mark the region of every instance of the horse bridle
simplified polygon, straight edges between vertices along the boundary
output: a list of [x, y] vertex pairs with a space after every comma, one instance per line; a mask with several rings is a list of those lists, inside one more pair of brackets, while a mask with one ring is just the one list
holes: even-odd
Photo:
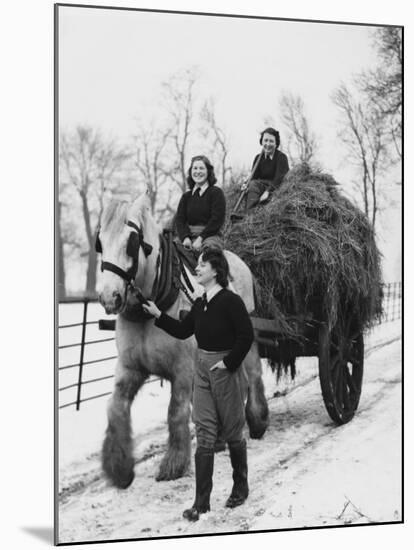
[[[135, 284], [135, 278], [137, 274], [140, 248], [142, 247], [145, 257], [148, 257], [151, 253], [154, 247], [145, 241], [142, 228], [130, 220], [126, 220], [125, 224], [135, 230], [129, 235], [127, 246], [127, 255], [131, 257], [133, 261], [132, 265], [127, 271], [110, 262], [104, 261], [101, 262], [101, 271], [109, 271], [117, 275], [126, 282], [125, 291], [125, 298], [128, 288], [132, 290], [141, 303], [146, 303], [147, 301]], [[102, 243], [100, 242], [99, 229], [96, 238], [95, 248], [96, 252], [102, 254]]]

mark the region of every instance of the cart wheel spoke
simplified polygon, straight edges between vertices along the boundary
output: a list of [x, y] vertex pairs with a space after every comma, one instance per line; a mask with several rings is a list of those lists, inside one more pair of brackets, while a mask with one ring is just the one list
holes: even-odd
[[351, 406], [349, 393], [348, 388], [348, 386], [346, 382], [346, 378], [349, 373], [347, 366], [345, 364], [343, 371], [343, 383], [342, 388], [343, 386], [343, 399], [344, 409], [348, 411], [350, 410]]
[[358, 391], [352, 376], [350, 372], [348, 366], [346, 369], [346, 374], [347, 382], [348, 386], [353, 393], [355, 393]]
[[338, 367], [338, 372], [335, 385], [336, 395], [338, 403], [342, 403], [342, 397], [343, 377], [343, 372], [342, 365], [340, 365], [339, 369]]
[[363, 335], [359, 332], [354, 332], [355, 326], [351, 319], [347, 319], [342, 324], [337, 326], [331, 333], [326, 325], [321, 325], [319, 335], [319, 375], [323, 399], [329, 415], [337, 424], [343, 424], [351, 420], [358, 406], [361, 390], [363, 371]]
[[330, 363], [331, 368], [332, 372], [332, 377], [336, 371], [336, 370], [338, 367], [340, 362], [339, 359], [339, 353], [335, 353], [335, 354], [331, 356]]
[[360, 363], [360, 359], [359, 355], [357, 351], [353, 352], [355, 353], [349, 354], [348, 355], [348, 362], [352, 365], [356, 367], [358, 367], [359, 363]]
[[340, 359], [338, 359], [332, 368], [331, 379], [332, 377], [332, 383], [334, 390], [338, 387], [341, 370], [341, 364], [339, 360]]

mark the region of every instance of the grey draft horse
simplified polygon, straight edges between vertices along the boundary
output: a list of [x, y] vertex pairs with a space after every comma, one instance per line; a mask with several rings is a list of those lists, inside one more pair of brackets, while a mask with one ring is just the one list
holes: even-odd
[[[116, 327], [116, 341], [118, 357], [115, 373], [115, 386], [108, 404], [108, 424], [102, 451], [103, 470], [114, 485], [120, 488], [127, 488], [134, 480], [134, 462], [130, 412], [132, 401], [150, 374], [159, 376], [171, 382], [171, 396], [168, 409], [168, 444], [156, 477], [157, 481], [174, 479], [183, 476], [190, 466], [191, 440], [189, 427], [193, 372], [196, 354], [196, 342], [194, 336], [183, 341], [173, 338], [154, 325], [154, 320], [147, 318], [137, 321], [128, 320], [125, 313], [133, 300], [126, 281], [121, 274], [131, 269], [131, 264], [136, 263], [135, 285], [146, 299], [150, 297], [160, 263], [160, 236], [162, 231], [150, 212], [147, 195], [143, 194], [132, 203], [112, 200], [104, 210], [99, 235], [99, 249], [102, 253], [103, 270], [100, 279], [100, 301], [108, 314], [117, 314]], [[246, 416], [251, 438], [261, 438], [268, 426], [268, 408], [264, 393], [261, 363], [255, 342], [245, 360], [249, 386], [246, 408]], [[243, 299], [249, 312], [254, 309], [253, 279], [249, 268], [239, 257], [229, 251], [225, 251], [229, 264], [235, 290]], [[167, 311], [169, 315], [178, 318], [180, 310], [189, 310], [192, 306], [186, 294], [180, 289], [177, 299]], [[137, 244], [131, 253], [131, 241]], [[111, 270], [104, 267], [109, 265], [117, 266]]]

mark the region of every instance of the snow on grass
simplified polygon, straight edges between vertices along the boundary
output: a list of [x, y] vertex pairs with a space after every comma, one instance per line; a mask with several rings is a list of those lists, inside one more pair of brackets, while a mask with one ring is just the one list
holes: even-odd
[[[360, 407], [351, 423], [336, 427], [329, 418], [323, 404], [317, 374], [317, 360], [313, 358], [298, 360], [298, 376], [294, 383], [286, 376], [277, 387], [274, 376], [264, 362], [264, 376], [270, 409], [269, 428], [261, 440], [248, 439], [248, 451], [250, 494], [245, 504], [231, 511], [223, 507], [231, 487], [231, 468], [228, 451], [215, 456], [214, 482], [211, 500], [212, 510], [195, 524], [190, 524], [181, 518], [182, 510], [192, 503], [194, 490], [193, 471], [183, 478], [157, 484], [155, 477], [167, 437], [166, 417], [169, 395], [169, 383], [160, 388], [159, 381], [145, 386], [133, 405], [132, 413], [135, 437], [136, 477], [132, 485], [124, 491], [111, 487], [101, 474], [98, 455], [106, 423], [105, 414], [106, 398], [83, 403], [78, 413], [72, 408], [60, 410], [60, 471], [59, 542], [73, 542], [278, 529], [309, 526], [397, 521], [401, 519], [401, 358], [400, 322], [379, 326], [366, 336], [366, 363]], [[271, 398], [277, 388], [278, 397]]]

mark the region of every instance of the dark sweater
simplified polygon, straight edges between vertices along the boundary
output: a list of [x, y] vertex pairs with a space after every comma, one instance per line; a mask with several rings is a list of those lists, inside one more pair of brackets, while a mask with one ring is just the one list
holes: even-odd
[[[271, 181], [276, 189], [279, 187], [284, 177], [289, 170], [289, 166], [287, 156], [283, 153], [277, 150], [274, 153], [273, 159], [262, 157], [251, 179], [261, 179]], [[256, 155], [253, 162], [254, 165], [259, 155]]]
[[225, 220], [225, 199], [223, 191], [215, 185], [207, 187], [201, 198], [197, 193], [193, 196], [191, 191], [185, 192], [182, 196], [178, 206], [176, 218], [176, 224], [178, 235], [181, 241], [190, 236], [190, 232], [189, 225], [201, 225], [206, 226], [200, 235], [204, 239], [207, 237], [219, 234]]
[[155, 321], [155, 325], [161, 328], [176, 338], [185, 339], [194, 334], [199, 348], [209, 351], [220, 351], [231, 350], [229, 354], [224, 357], [223, 362], [230, 371], [235, 371], [240, 365], [249, 351], [254, 338], [252, 323], [243, 301], [238, 295], [227, 289], [221, 289], [208, 303], [206, 311], [204, 311], [202, 298], [197, 299], [187, 316], [181, 321], [175, 319], [164, 313]]

